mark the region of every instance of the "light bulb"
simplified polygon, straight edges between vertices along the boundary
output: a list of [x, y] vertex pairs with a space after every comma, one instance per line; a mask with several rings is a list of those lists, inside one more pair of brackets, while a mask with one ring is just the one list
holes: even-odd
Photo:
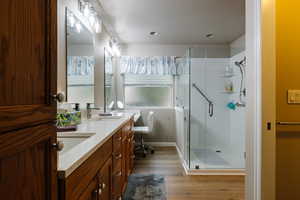
[[92, 15], [88, 18], [91, 26], [94, 26], [96, 20], [94, 16]]
[[75, 23], [75, 19], [73, 15], [70, 15], [69, 18], [69, 22], [71, 27], [74, 27]]
[[95, 24], [95, 28], [94, 26], [95, 30], [96, 33], [100, 33], [101, 31], [101, 26], [98, 20], [97, 20]]
[[121, 54], [119, 49], [117, 45], [115, 43], [113, 46], [113, 51], [116, 56], [120, 56], [120, 54]]
[[90, 5], [86, 4], [84, 6], [83, 14], [85, 17], [89, 16], [90, 12], [89, 6]]
[[82, 28], [81, 24], [80, 23], [76, 23], [76, 25], [75, 25], [78, 33], [80, 33]]

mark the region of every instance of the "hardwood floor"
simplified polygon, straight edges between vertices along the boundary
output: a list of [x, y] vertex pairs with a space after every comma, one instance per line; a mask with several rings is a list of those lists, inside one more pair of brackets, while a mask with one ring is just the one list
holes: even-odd
[[154, 155], [148, 155], [147, 158], [143, 158], [137, 157], [135, 162], [135, 166], [134, 173], [152, 173], [164, 175], [166, 179], [167, 194], [168, 200], [243, 200], [245, 195], [244, 188], [244, 176], [186, 176], [182, 167], [175, 147], [156, 147], [155, 149], [156, 151]]

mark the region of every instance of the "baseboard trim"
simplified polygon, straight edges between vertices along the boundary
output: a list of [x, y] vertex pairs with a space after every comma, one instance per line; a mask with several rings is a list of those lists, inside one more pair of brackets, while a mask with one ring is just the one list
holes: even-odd
[[176, 145], [176, 143], [174, 142], [145, 142], [145, 144], [147, 144], [156, 147], [154, 146], [161, 147], [175, 147]]
[[180, 162], [184, 170], [185, 174], [185, 175], [189, 175], [188, 172], [188, 166], [185, 161], [183, 156], [178, 146], [177, 145], [176, 143], [175, 146], [180, 159]]
[[195, 175], [216, 176], [246, 176], [246, 174], [245, 170], [241, 169], [211, 169], [203, 170], [205, 169], [201, 169], [197, 170], [188, 170], [187, 175]]

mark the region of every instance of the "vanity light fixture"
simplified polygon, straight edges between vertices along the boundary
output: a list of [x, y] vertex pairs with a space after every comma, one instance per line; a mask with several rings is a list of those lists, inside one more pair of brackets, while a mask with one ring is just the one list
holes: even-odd
[[99, 33], [103, 30], [101, 30], [102, 26], [101, 25], [101, 20], [99, 23], [99, 20], [97, 20], [94, 26], [96, 34], [97, 33]]
[[71, 27], [74, 27], [75, 25], [75, 19], [73, 15], [71, 14], [67, 17], [70, 19], [68, 19]]
[[100, 19], [91, 3], [86, 0], [78, 0], [79, 11], [81, 12], [84, 17], [86, 17], [86, 18], [89, 23], [89, 24], [91, 27], [95, 32], [96, 33], [100, 33], [102, 30], [102, 24]]
[[113, 45], [112, 51], [113, 49], [114, 54], [118, 57], [121, 55], [120, 50], [117, 44], [115, 42]]
[[86, 2], [83, 7], [83, 14], [86, 18], [87, 17], [90, 15], [90, 4]]
[[121, 56], [120, 48], [118, 43], [116, 39], [112, 39], [108, 41], [108, 45], [106, 47], [107, 51], [113, 56], [119, 57], [120, 56]]
[[94, 26], [96, 20], [94, 15], [90, 15], [88, 18], [89, 22], [91, 26]]
[[75, 24], [77, 32], [80, 33], [82, 29], [82, 25], [78, 22]]

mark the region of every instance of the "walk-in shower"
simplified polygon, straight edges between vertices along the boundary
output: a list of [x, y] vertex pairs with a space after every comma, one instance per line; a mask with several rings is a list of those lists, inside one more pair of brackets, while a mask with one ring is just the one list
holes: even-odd
[[193, 171], [199, 172], [203, 171], [218, 172], [242, 172], [245, 166], [245, 119], [246, 99], [245, 72], [246, 62], [245, 53], [242, 51], [233, 55], [226, 53], [226, 48], [222, 54], [220, 49], [215, 49], [199, 48], [189, 48], [186, 58], [178, 59], [177, 63], [178, 67], [178, 72], [175, 83], [176, 103], [177, 141], [177, 145], [181, 153], [187, 169]]

